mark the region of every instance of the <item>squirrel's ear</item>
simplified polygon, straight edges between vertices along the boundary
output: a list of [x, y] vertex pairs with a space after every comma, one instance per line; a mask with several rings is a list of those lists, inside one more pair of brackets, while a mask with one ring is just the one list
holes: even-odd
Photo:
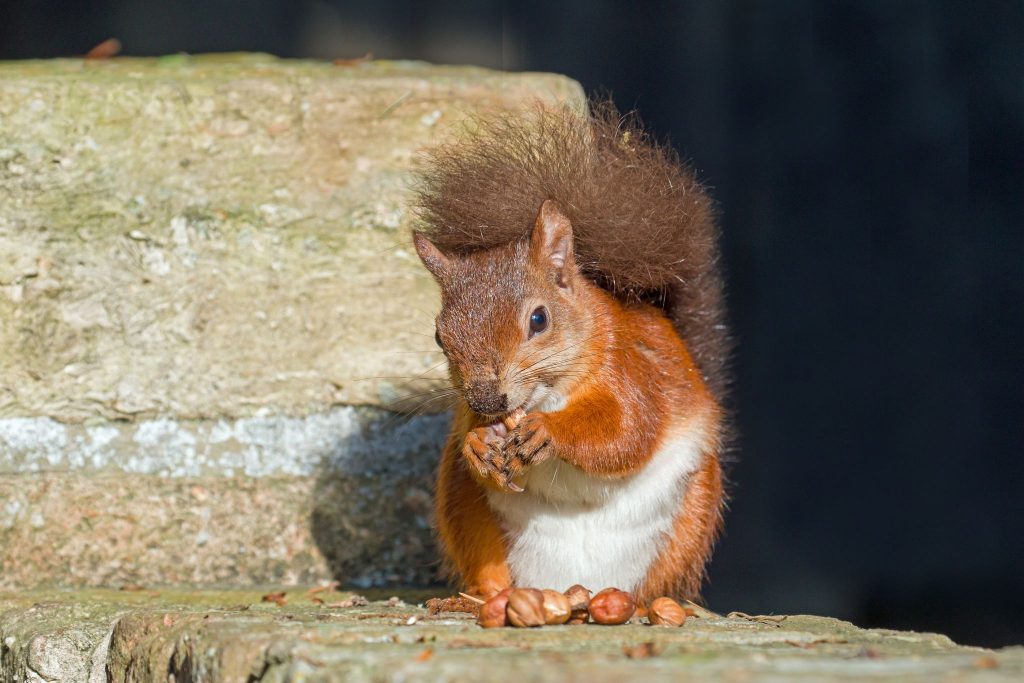
[[450, 259], [433, 244], [422, 232], [413, 231], [413, 239], [416, 251], [424, 265], [438, 281], [445, 279], [450, 269]]
[[558, 286], [569, 287], [569, 276], [574, 265], [573, 234], [572, 226], [569, 220], [558, 208], [553, 200], [545, 200], [540, 209], [530, 240], [531, 256], [538, 262], [554, 269]]

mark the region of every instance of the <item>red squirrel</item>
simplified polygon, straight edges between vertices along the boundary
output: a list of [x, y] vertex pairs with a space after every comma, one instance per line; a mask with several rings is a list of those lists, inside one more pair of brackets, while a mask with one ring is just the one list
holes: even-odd
[[694, 174], [670, 149], [653, 142], [634, 119], [620, 116], [610, 104], [597, 104], [587, 112], [541, 107], [524, 114], [486, 116], [458, 140], [427, 153], [418, 190], [419, 229], [413, 232], [415, 251], [440, 286], [442, 306], [436, 321], [436, 341], [446, 357], [457, 400], [453, 426], [439, 466], [435, 507], [438, 536], [453, 577], [466, 592], [487, 597], [513, 585], [563, 589], [578, 583], [595, 589], [611, 586], [633, 592], [641, 603], [663, 595], [696, 600], [722, 519], [724, 497], [721, 464], [727, 343], [713, 206]]

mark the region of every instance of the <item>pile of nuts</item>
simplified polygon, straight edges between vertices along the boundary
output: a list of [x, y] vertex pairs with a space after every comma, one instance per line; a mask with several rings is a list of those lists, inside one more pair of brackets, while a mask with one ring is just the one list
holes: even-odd
[[[493, 596], [481, 606], [477, 622], [483, 629], [509, 626], [520, 627], [534, 627], [546, 625], [595, 623], [606, 625], [625, 624], [639, 611], [630, 593], [614, 588], [607, 588], [591, 596], [591, 591], [580, 585], [575, 585], [563, 593], [554, 590], [527, 588], [508, 588]], [[668, 597], [661, 597], [653, 600], [645, 612], [650, 624], [662, 626], [680, 626], [685, 622], [688, 612], [676, 601]]]

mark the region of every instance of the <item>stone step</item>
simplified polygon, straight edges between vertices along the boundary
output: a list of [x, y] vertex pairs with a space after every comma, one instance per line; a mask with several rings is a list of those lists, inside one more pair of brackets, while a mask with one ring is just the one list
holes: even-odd
[[[430, 531], [431, 489], [434, 466], [447, 424], [446, 415], [401, 419], [376, 409], [345, 407], [303, 418], [274, 417], [176, 423], [166, 419], [94, 426], [48, 424], [49, 437], [37, 437], [35, 450], [14, 450], [16, 467], [0, 476], [0, 588], [28, 587], [51, 583], [84, 586], [116, 586], [128, 583], [224, 583], [311, 582], [336, 576], [353, 585], [425, 584], [437, 581], [437, 563]], [[118, 434], [98, 449], [98, 434]], [[50, 453], [40, 452], [39, 443], [54, 445]]]
[[446, 425], [443, 402], [402, 398], [437, 388], [444, 374], [431, 332], [438, 292], [408, 245], [410, 172], [418, 151], [452, 136], [473, 112], [527, 107], [537, 100], [582, 105], [580, 85], [564, 77], [400, 62], [322, 63], [248, 55], [0, 63], [0, 588], [121, 583], [313, 581], [333, 575], [358, 585], [431, 581], [436, 573], [428, 522], [431, 475]]
[[[326, 592], [311, 595], [303, 586], [256, 590], [137, 589], [132, 591], [88, 590], [42, 590], [0, 593], [0, 680], [98, 683], [102, 681], [200, 680], [212, 682], [277, 681], [587, 681], [593, 683], [631, 681], [748, 681], [1020, 681], [1024, 675], [1024, 647], [995, 651], [959, 646], [942, 635], [882, 630], [863, 630], [843, 621], [816, 616], [691, 618], [680, 628], [651, 627], [640, 620], [625, 626], [562, 626], [533, 629], [480, 629], [467, 614], [429, 612], [417, 604], [427, 596], [422, 592], [397, 592], [402, 601], [387, 601], [387, 593], [370, 594], [374, 600], [363, 606], [341, 607], [351, 595]], [[262, 594], [284, 590], [284, 605], [261, 601]]]

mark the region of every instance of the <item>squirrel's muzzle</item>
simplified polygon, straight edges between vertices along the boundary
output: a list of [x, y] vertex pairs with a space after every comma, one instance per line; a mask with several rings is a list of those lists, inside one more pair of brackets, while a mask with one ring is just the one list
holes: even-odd
[[471, 409], [478, 414], [487, 415], [500, 415], [508, 412], [508, 397], [506, 393], [502, 392], [498, 382], [494, 380], [485, 380], [468, 383], [465, 388], [465, 398]]

